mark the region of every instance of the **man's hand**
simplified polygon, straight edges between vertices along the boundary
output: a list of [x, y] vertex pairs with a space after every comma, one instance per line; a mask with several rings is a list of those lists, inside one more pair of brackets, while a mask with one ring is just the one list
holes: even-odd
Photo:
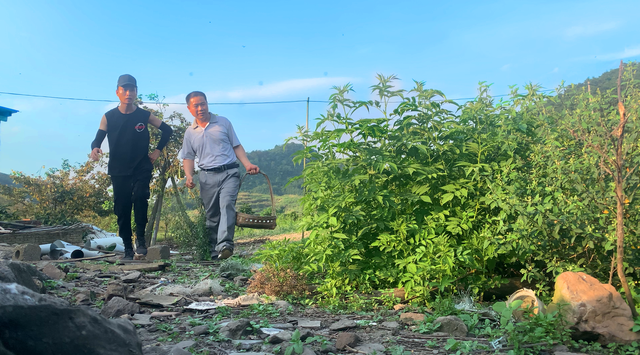
[[186, 179], [186, 186], [191, 189], [195, 187], [195, 183], [193, 181], [193, 177], [191, 176], [187, 176]]
[[247, 172], [251, 175], [253, 175], [259, 173], [259, 167], [253, 164], [250, 163], [246, 166], [245, 167]]
[[161, 153], [161, 151], [157, 149], [156, 149], [151, 153], [149, 154], [149, 158], [152, 164], [158, 159]]
[[91, 151], [90, 156], [91, 160], [96, 161], [98, 161], [100, 158], [101, 153], [102, 155], [102, 150], [99, 148], [95, 148]]

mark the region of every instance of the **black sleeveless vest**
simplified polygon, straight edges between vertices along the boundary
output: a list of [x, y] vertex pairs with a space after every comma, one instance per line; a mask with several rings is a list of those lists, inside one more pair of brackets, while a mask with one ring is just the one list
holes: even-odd
[[149, 152], [150, 136], [148, 128], [148, 124], [150, 112], [137, 107], [135, 111], [129, 114], [122, 114], [117, 107], [104, 114], [107, 120], [107, 134], [109, 145], [109, 151], [108, 174], [114, 176], [131, 175], [146, 170], [151, 171], [153, 167], [148, 156]]

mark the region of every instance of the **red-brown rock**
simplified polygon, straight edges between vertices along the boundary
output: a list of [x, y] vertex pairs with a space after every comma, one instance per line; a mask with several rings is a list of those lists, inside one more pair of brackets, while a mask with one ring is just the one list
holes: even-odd
[[569, 304], [562, 308], [568, 322], [572, 324], [571, 328], [581, 333], [596, 335], [600, 343], [629, 343], [640, 340], [640, 335], [629, 330], [634, 324], [630, 308], [612, 285], [602, 284], [596, 279], [584, 273], [564, 272], [556, 279], [555, 291], [552, 305], [549, 309], [557, 309], [560, 304]]
[[425, 318], [424, 314], [409, 312], [400, 315], [400, 321], [405, 324], [414, 324], [422, 322]]

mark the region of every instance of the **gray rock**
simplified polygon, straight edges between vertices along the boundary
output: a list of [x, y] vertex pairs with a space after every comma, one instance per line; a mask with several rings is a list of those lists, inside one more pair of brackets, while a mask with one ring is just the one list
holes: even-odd
[[200, 282], [195, 286], [191, 289], [190, 294], [196, 296], [204, 296], [219, 295], [224, 292], [224, 288], [221, 284], [219, 279], [207, 279]]
[[466, 337], [468, 330], [466, 324], [462, 320], [456, 316], [447, 316], [445, 317], [439, 317], [433, 322], [434, 324], [439, 323], [441, 324], [437, 331], [442, 332], [455, 336]]
[[356, 347], [355, 349], [366, 354], [371, 354], [375, 353], [380, 355], [384, 354], [385, 350], [385, 348], [382, 344], [374, 343], [370, 343], [368, 344], [364, 344]]
[[346, 348], [346, 346], [353, 347], [358, 343], [359, 339], [359, 337], [354, 333], [343, 332], [338, 334], [335, 347], [339, 350], [342, 350]]
[[140, 325], [144, 326], [151, 325], [154, 323], [150, 321], [152, 315], [148, 314], [135, 314], [132, 319], [131, 322], [136, 325]]
[[82, 349], [83, 353], [95, 355], [110, 355], [115, 354], [142, 355], [142, 345], [131, 322], [121, 319], [109, 320], [102, 317], [90, 309], [79, 307], [63, 307], [47, 304], [23, 306], [6, 306], [0, 307], [0, 343], [12, 354], [78, 354], [78, 349]]
[[274, 307], [275, 307], [281, 310], [286, 310], [293, 306], [288, 302], [283, 300], [278, 300], [273, 303]]
[[0, 261], [0, 282], [5, 283], [16, 283], [25, 287], [35, 292], [45, 293], [44, 282], [50, 278], [36, 269], [33, 265], [21, 262], [9, 261]]
[[400, 327], [400, 325], [398, 322], [392, 321], [387, 321], [389, 322], [384, 322], [380, 325], [382, 328], [391, 329], [396, 329]]
[[260, 352], [231, 352], [227, 355], [273, 355], [272, 353]]
[[336, 347], [332, 345], [328, 344], [326, 344], [320, 348], [319, 352], [323, 354], [327, 354], [331, 353], [336, 354], [338, 351]]
[[299, 320], [298, 323], [298, 327], [305, 328], [321, 328], [321, 321], [303, 320]]
[[133, 283], [137, 281], [141, 277], [141, 273], [137, 271], [133, 271], [133, 272], [128, 273], [121, 277], [121, 281], [125, 283]]
[[271, 327], [274, 328], [282, 329], [284, 330], [289, 329], [293, 329], [294, 327], [292, 324], [288, 323], [277, 323], [275, 324], [271, 324]]
[[312, 348], [305, 346], [303, 347], [303, 351], [301, 355], [316, 355], [316, 353]]
[[114, 297], [120, 297], [124, 298], [126, 296], [130, 296], [134, 293], [135, 289], [134, 289], [133, 285], [122, 284], [120, 281], [112, 281], [107, 285], [107, 289], [105, 293], [105, 297], [107, 301], [111, 300]]
[[100, 314], [107, 318], [118, 317], [127, 314], [132, 315], [138, 313], [140, 310], [140, 305], [127, 301], [122, 298], [118, 297], [113, 297], [102, 309]]
[[301, 330], [300, 331], [300, 340], [305, 341], [307, 338], [312, 337], [314, 336], [314, 332], [308, 329], [303, 329]]
[[64, 307], [70, 304], [66, 301], [49, 295], [37, 293], [25, 287], [15, 283], [11, 283], [9, 284], [0, 284], [0, 306], [17, 306], [40, 305], [54, 305]]
[[175, 348], [186, 349], [191, 347], [195, 345], [196, 343], [195, 341], [187, 340], [186, 341], [182, 341], [178, 343], [173, 347]]
[[289, 331], [282, 331], [278, 333], [267, 337], [266, 341], [272, 344], [277, 344], [285, 342], [289, 342], [292, 338], [292, 333]]
[[178, 347], [173, 347], [169, 353], [168, 355], [190, 355], [192, 354], [188, 351]]
[[350, 329], [358, 327], [355, 321], [350, 319], [341, 319], [341, 320], [333, 324], [328, 328], [333, 331], [338, 331]]
[[209, 327], [206, 325], [201, 325], [193, 328], [192, 331], [193, 331], [195, 336], [197, 336], [204, 335], [209, 333]]
[[239, 287], [244, 287], [247, 282], [248, 282], [249, 278], [245, 276], [238, 276], [233, 279], [235, 285]]
[[239, 339], [243, 336], [247, 336], [253, 332], [251, 326], [250, 321], [246, 319], [242, 319], [234, 321], [228, 323], [220, 329], [219, 334], [224, 337], [230, 339]]
[[250, 350], [254, 348], [254, 346], [260, 345], [264, 342], [261, 340], [234, 340], [233, 343], [236, 348], [240, 350]]

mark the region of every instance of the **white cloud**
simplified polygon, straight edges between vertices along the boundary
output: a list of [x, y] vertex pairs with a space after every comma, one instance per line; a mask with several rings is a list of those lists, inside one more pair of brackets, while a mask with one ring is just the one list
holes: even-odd
[[510, 69], [511, 65], [512, 64], [505, 64], [507, 65], [503, 65], [501, 68], [502, 71], [508, 71]]
[[589, 58], [593, 58], [597, 60], [607, 61], [612, 60], [619, 60], [628, 58], [638, 56], [640, 55], [640, 45], [637, 45], [633, 47], [625, 47], [623, 51], [617, 52], [608, 53], [600, 55], [596, 55], [593, 57], [587, 57]]
[[569, 40], [574, 39], [580, 37], [587, 37], [592, 36], [615, 29], [620, 26], [620, 22], [610, 22], [608, 23], [590, 24], [582, 26], [575, 26], [568, 28], [564, 31], [564, 37]]

